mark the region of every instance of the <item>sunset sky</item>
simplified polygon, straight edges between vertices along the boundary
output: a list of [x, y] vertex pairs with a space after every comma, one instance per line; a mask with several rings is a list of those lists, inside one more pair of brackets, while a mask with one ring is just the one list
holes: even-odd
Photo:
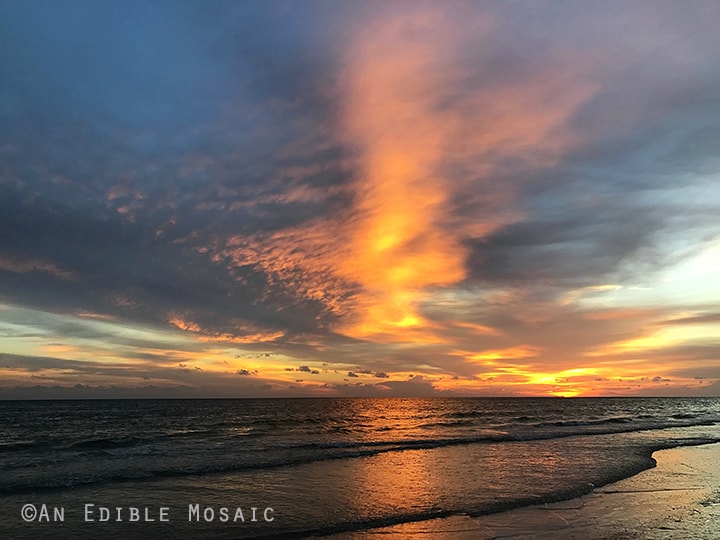
[[480, 2], [363, 1], [177, 2], [8, 1], [0, 3], [0, 398], [127, 397], [720, 395], [720, 3], [714, 1]]

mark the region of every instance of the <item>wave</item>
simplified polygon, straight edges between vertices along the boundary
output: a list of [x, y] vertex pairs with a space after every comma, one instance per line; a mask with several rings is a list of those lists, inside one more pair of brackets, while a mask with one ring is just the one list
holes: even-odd
[[275, 531], [271, 534], [252, 537], [258, 539], [272, 538], [279, 539], [306, 538], [364, 531], [409, 523], [446, 518], [457, 515], [464, 515], [472, 517], [478, 517], [529, 506], [558, 502], [573, 499], [587, 494], [597, 488], [635, 475], [656, 465], [656, 461], [652, 456], [656, 451], [673, 447], [702, 445], [720, 442], [718, 438], [702, 438], [681, 440], [640, 448], [636, 448], [622, 468], [595, 475], [575, 485], [541, 494], [510, 496], [475, 506], [460, 506], [441, 508], [432, 508], [410, 513], [401, 513], [360, 520], [342, 522], [324, 526], [288, 531]]
[[480, 411], [474, 410], [476, 411], [460, 411], [449, 413], [441, 415], [442, 417], [451, 418], [472, 418], [487, 417], [488, 413], [484, 411]]
[[51, 443], [47, 441], [15, 441], [17, 442], [0, 443], [0, 453], [6, 453], [28, 451], [44, 451], [51, 447]]
[[610, 424], [628, 424], [634, 422], [634, 419], [630, 417], [623, 416], [619, 417], [611, 417], [599, 419], [583, 420], [563, 420], [544, 422], [533, 424], [533, 427], [568, 427], [591, 426]]
[[[450, 438], [421, 438], [398, 440], [308, 442], [301, 444], [268, 448], [264, 451], [242, 452], [242, 447], [230, 445], [221, 452], [209, 444], [185, 455], [175, 454], [170, 456], [163, 452], [156, 453], [154, 457], [145, 455], [133, 457], [133, 469], [129, 470], [124, 459], [85, 461], [85, 475], [73, 469], [73, 475], [44, 474], [42, 479], [21, 478], [14, 481], [6, 476], [5, 481], [0, 488], [0, 495], [29, 491], [62, 489], [88, 485], [138, 481], [177, 477], [186, 477], [242, 471], [295, 466], [321, 461], [363, 458], [385, 453], [424, 450], [461, 445], [524, 442], [556, 439], [577, 436], [592, 436], [681, 427], [715, 425], [710, 421], [687, 421], [678, 426], [678, 422], [649, 425], [631, 426], [626, 422], [606, 418], [587, 425], [597, 429], [582, 432], [563, 430], [513, 433], [494, 430], [485, 430], [473, 436]], [[82, 441], [70, 447], [81, 450], [98, 450], [130, 448], [144, 439], [124, 438], [104, 438]], [[94, 462], [96, 471], [92, 470]]]
[[257, 435], [252, 428], [244, 427], [234, 427], [221, 432], [214, 430], [201, 429], [195, 430], [175, 430], [164, 433], [140, 436], [97, 437], [85, 439], [73, 442], [69, 442], [58, 440], [23, 441], [4, 443], [0, 443], [0, 453], [51, 451], [60, 452], [108, 451], [129, 448], [147, 444], [152, 444], [160, 441], [187, 438], [199, 438], [205, 436], [207, 441], [213, 437], [247, 437]]
[[110, 437], [108, 438], [101, 438], [85, 440], [74, 443], [64, 448], [66, 449], [71, 450], [110, 450], [118, 448], [125, 448], [137, 445], [150, 440], [138, 437]]
[[474, 421], [470, 420], [457, 420], [453, 421], [431, 422], [429, 423], [421, 424], [417, 426], [420, 429], [452, 428], [467, 426], [473, 426], [477, 425]]

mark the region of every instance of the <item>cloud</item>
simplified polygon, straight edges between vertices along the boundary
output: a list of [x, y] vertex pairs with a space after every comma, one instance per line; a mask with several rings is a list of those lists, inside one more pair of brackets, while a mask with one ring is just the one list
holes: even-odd
[[[523, 220], [504, 227], [485, 238], [468, 240], [471, 253], [468, 259], [469, 279], [484, 282], [498, 282], [524, 284], [543, 281], [557, 284], [567, 288], [593, 284], [599, 281], [622, 278], [638, 271], [637, 264], [645, 260], [649, 268], [658, 267], [663, 257], [656, 246], [662, 213], [652, 208], [640, 212], [638, 207], [617, 202], [604, 204], [595, 200], [594, 204], [573, 216], [573, 208], [568, 208], [561, 220]], [[631, 269], [626, 268], [624, 264], [633, 264]]]
[[349, 397], [360, 396], [386, 396], [409, 397], [420, 397], [441, 396], [446, 394], [443, 391], [436, 389], [431, 381], [424, 380], [423, 376], [416, 376], [404, 381], [387, 381], [382, 383], [370, 384], [361, 383], [351, 384], [336, 385], [335, 389], [340, 395]]
[[295, 371], [307, 373], [314, 375], [318, 375], [320, 372], [316, 369], [312, 369], [308, 366], [303, 365], [305, 366], [299, 366]]
[[658, 322], [658, 324], [672, 326], [690, 324], [688, 325], [699, 324], [713, 324], [720, 323], [720, 313], [714, 312], [707, 313], [701, 313], [694, 315], [681, 317]]
[[[33, 376], [55, 377], [50, 395], [64, 395], [63, 385], [78, 384], [77, 395], [156, 392], [221, 393], [415, 395], [628, 392], [619, 378], [657, 388], [656, 375], [681, 392], [707, 392], [693, 377], [713, 377], [717, 328], [717, 182], [720, 73], [716, 65], [718, 6], [610, 2], [591, 6], [561, 5], [522, 9], [513, 4], [420, 2], [400, 6], [312, 3], [279, 9], [274, 4], [85, 6], [73, 2], [59, 10], [15, 3], [0, 6], [10, 56], [0, 57], [5, 78], [0, 97], [0, 239], [0, 332], [18, 388], [35, 388]], [[309, 373], [313, 381], [295, 382], [296, 372]]]

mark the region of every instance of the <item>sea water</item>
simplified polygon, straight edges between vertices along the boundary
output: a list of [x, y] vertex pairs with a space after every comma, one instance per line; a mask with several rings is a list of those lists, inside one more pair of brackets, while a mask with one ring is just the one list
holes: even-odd
[[306, 399], [27, 401], [0, 401], [0, 538], [64, 538], [72, 536], [103, 538], [196, 538], [307, 537], [462, 514], [476, 516], [537, 503], [570, 498], [655, 465], [650, 454], [658, 449], [720, 440], [720, 398], [370, 398]]

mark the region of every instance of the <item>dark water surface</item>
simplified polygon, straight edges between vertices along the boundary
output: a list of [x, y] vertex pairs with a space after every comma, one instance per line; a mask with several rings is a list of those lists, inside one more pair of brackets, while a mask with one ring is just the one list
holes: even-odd
[[[576, 496], [654, 465], [650, 455], [655, 449], [720, 440], [720, 398], [453, 399], [322, 399], [42, 401], [0, 402], [0, 538], [96, 537], [101, 538], [194, 538], [299, 537], [460, 514], [479, 515], [524, 505]], [[38, 515], [28, 523], [21, 517], [25, 504], [31, 504], [26, 519]]]

